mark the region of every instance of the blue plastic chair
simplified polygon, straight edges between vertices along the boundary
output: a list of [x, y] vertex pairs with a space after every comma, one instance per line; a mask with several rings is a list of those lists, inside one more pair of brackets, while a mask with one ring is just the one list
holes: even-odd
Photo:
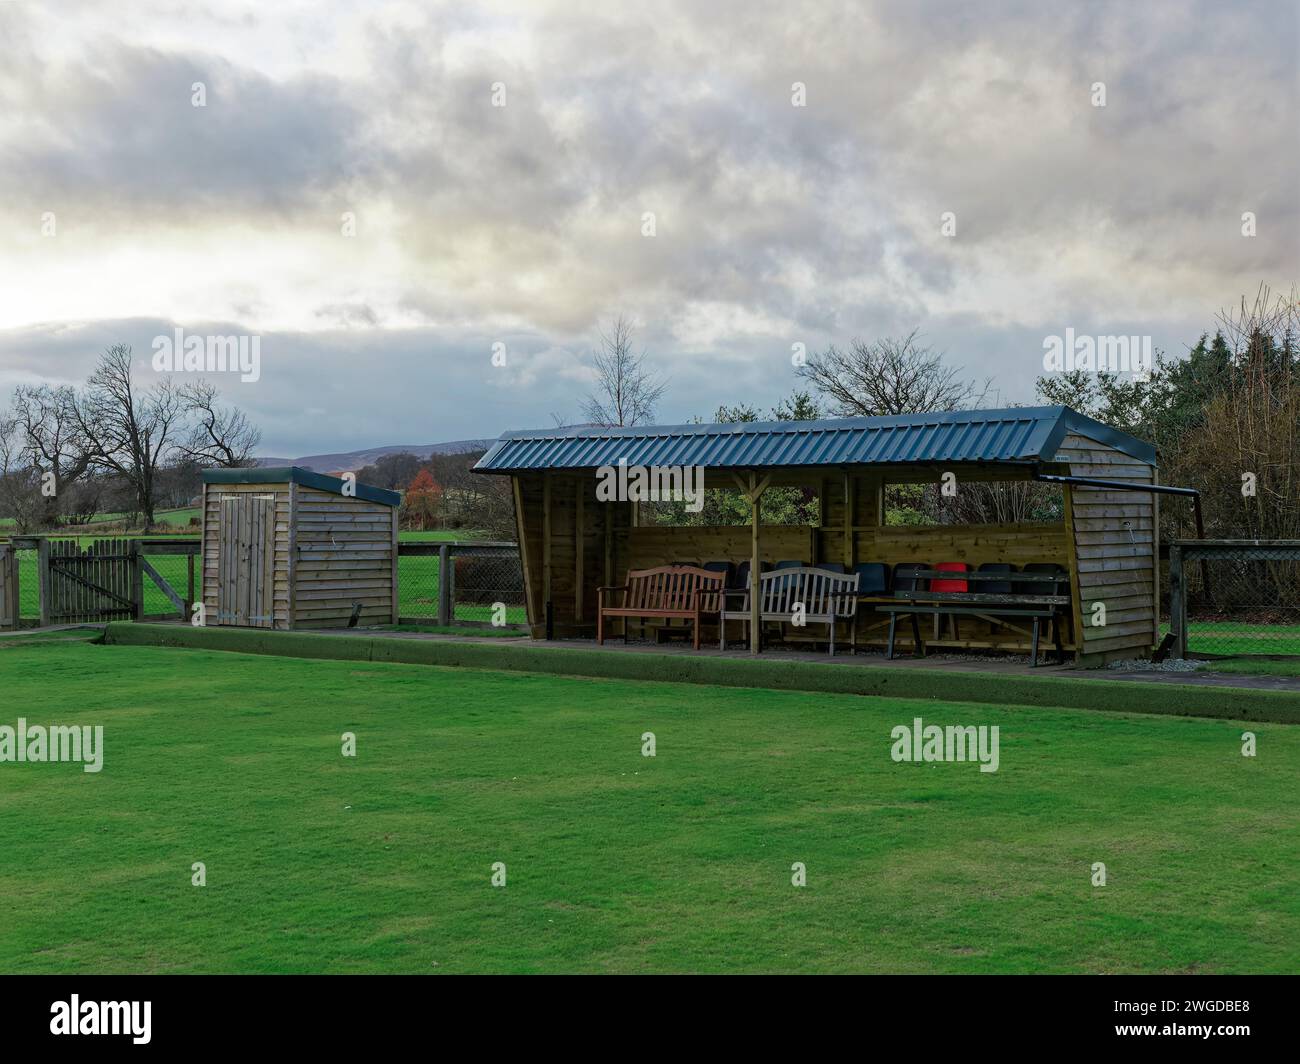
[[883, 563], [859, 563], [853, 567], [858, 576], [858, 595], [882, 595], [888, 591], [888, 567]]

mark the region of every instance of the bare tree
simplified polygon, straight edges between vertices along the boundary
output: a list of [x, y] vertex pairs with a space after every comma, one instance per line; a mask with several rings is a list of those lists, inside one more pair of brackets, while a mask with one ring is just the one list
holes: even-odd
[[13, 518], [16, 532], [24, 533], [34, 530], [39, 524], [44, 501], [40, 491], [40, 472], [32, 465], [27, 447], [26, 435], [20, 418], [0, 413], [0, 514]]
[[261, 439], [261, 432], [251, 424], [244, 413], [236, 408], [220, 405], [217, 388], [205, 381], [201, 380], [182, 389], [180, 396], [188, 413], [195, 417], [195, 422], [177, 448], [186, 458], [201, 466], [235, 468], [249, 466], [254, 463], [253, 453]]
[[589, 423], [603, 427], [622, 427], [653, 422], [655, 408], [667, 384], [645, 366], [646, 352], [634, 353], [632, 342], [633, 326], [625, 317], [620, 315], [607, 332], [601, 333], [601, 349], [593, 358], [597, 378], [595, 388], [584, 404], [582, 413]]
[[82, 392], [72, 404], [73, 416], [89, 461], [95, 467], [116, 473], [130, 486], [147, 529], [154, 523], [155, 483], [159, 467], [173, 445], [186, 405], [169, 377], [140, 395], [132, 382], [132, 355], [130, 346], [116, 344], [105, 352]]
[[955, 410], [978, 404], [987, 393], [991, 380], [981, 385], [962, 379], [961, 370], [945, 365], [942, 354], [917, 342], [918, 329], [901, 338], [885, 338], [870, 344], [855, 339], [844, 352], [832, 345], [826, 352], [812, 356], [796, 371], [828, 399], [839, 416], [873, 416]]
[[22, 450], [37, 474], [52, 473], [54, 492], [43, 496], [43, 515], [41, 523], [44, 527], [55, 527], [66, 508], [60, 506], [60, 500], [69, 498], [68, 492], [87, 471], [91, 463], [78, 428], [73, 408], [75, 393], [71, 387], [54, 387], [43, 385], [39, 387], [21, 386], [15, 390], [13, 417], [23, 437]]

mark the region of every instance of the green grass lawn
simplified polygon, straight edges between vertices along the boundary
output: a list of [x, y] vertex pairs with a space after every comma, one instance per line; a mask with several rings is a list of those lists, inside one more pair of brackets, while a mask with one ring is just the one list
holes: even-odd
[[[1258, 724], [1259, 757], [1240, 756], [1241, 725], [1222, 721], [808, 694], [55, 642], [0, 651], [4, 720], [105, 726], [104, 771], [86, 775], [77, 765], [0, 764], [0, 898], [0, 970], [15, 972], [666, 972], [670, 971], [1057, 972], [1294, 972], [1300, 964], [1300, 728]], [[933, 723], [1001, 726], [1001, 767], [995, 774], [968, 764], [898, 764], [890, 760], [890, 729], [919, 715]], [[358, 757], [340, 756], [342, 732], [356, 732]], [[508, 886], [490, 886], [493, 861], [507, 864]], [[1109, 885], [1092, 887], [1089, 867], [1105, 861]], [[641, 757], [643, 732], [656, 733], [657, 758]], [[192, 862], [206, 863], [207, 887], [191, 886]], [[794, 861], [806, 863], [807, 887], [790, 885]]]
[[1288, 677], [1300, 677], [1300, 657], [1278, 659], [1258, 658], [1241, 658], [1209, 661], [1201, 667], [1203, 671], [1237, 674]]
[[1188, 653], [1227, 654], [1251, 654], [1300, 655], [1300, 625], [1263, 625], [1232, 621], [1208, 622], [1191, 620], [1188, 624]]

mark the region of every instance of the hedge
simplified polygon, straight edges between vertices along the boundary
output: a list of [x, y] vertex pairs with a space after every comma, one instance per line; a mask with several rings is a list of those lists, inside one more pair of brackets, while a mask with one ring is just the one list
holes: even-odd
[[1242, 688], [1044, 676], [1027, 676], [876, 666], [827, 665], [769, 657], [749, 659], [464, 642], [365, 635], [331, 635], [251, 629], [110, 622], [105, 631], [106, 644], [176, 647], [333, 660], [353, 660], [513, 671], [608, 679], [660, 681], [912, 699], [1055, 707], [1300, 724], [1300, 693], [1264, 691]]

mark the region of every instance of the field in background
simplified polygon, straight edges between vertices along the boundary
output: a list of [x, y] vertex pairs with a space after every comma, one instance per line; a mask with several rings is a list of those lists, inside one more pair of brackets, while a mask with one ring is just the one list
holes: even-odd
[[[200, 510], [196, 507], [159, 510], [155, 516], [156, 524], [180, 528], [189, 527], [191, 519], [199, 520]], [[119, 525], [130, 516], [124, 513], [104, 513], [95, 515], [90, 524], [81, 526], [69, 531], [79, 535], [93, 533], [104, 526]], [[13, 518], [0, 518], [0, 533], [12, 534], [14, 523]], [[109, 535], [114, 533], [101, 532], [100, 535]], [[117, 533], [128, 535], [134, 535], [139, 533]]]
[[[0, 650], [0, 685], [31, 721], [105, 725], [105, 769], [93, 776], [72, 765], [7, 764], [0, 773], [0, 892], [9, 902], [0, 930], [0, 969], [15, 972], [526, 972], [809, 971], [922, 972], [1284, 972], [1300, 966], [1300, 728], [1258, 724], [1259, 757], [1241, 757], [1241, 725], [1234, 722], [613, 681], [147, 648], [53, 644]], [[932, 723], [1000, 726], [1000, 771], [985, 775], [969, 764], [896, 764], [889, 758], [891, 728], [919, 716]], [[357, 758], [339, 756], [342, 732], [357, 734]], [[206, 863], [207, 887], [191, 887], [192, 862]], [[489, 885], [496, 861], [507, 865], [507, 887]], [[806, 865], [807, 887], [791, 886], [792, 863]], [[1092, 887], [1092, 864], [1106, 863], [1107, 886]], [[644, 732], [656, 734], [657, 757], [641, 756]]]

